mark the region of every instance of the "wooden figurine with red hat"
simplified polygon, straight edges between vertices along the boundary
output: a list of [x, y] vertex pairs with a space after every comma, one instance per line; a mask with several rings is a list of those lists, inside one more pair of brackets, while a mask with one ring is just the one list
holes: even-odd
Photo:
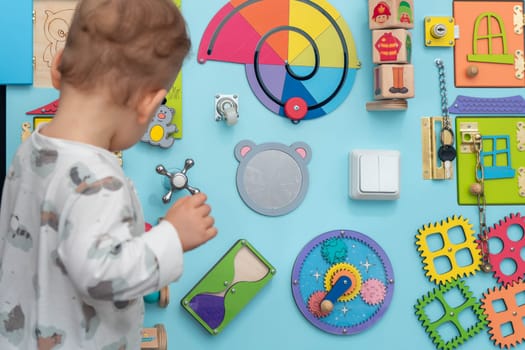
[[407, 109], [406, 99], [414, 97], [414, 68], [411, 64], [412, 38], [409, 29], [414, 28], [413, 0], [369, 0], [369, 27], [372, 31], [372, 60], [375, 65], [373, 69], [374, 87], [374, 102], [368, 102], [366, 106], [367, 110], [392, 110]]
[[402, 28], [411, 29], [414, 27], [413, 4], [413, 0], [369, 0], [369, 12], [370, 16], [369, 21], [369, 28], [372, 30], [376, 29], [395, 28]]

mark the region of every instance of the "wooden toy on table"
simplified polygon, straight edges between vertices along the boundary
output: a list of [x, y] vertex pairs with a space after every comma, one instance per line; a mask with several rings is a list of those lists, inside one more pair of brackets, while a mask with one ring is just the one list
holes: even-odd
[[141, 350], [167, 350], [167, 334], [164, 325], [160, 324], [156, 324], [153, 328], [142, 328], [142, 335]]
[[408, 108], [406, 99], [414, 97], [414, 67], [410, 64], [411, 60], [412, 43], [410, 31], [406, 30], [414, 27], [413, 8], [413, 1], [399, 0], [369, 0], [369, 27], [372, 31], [372, 60], [376, 65], [373, 69], [374, 93], [374, 101], [366, 104], [367, 110], [400, 110]]
[[217, 263], [181, 300], [182, 307], [187, 311], [211, 334], [215, 335], [221, 332], [255, 296], [273, 277], [276, 272], [275, 268], [247, 241], [242, 239], [237, 241]]

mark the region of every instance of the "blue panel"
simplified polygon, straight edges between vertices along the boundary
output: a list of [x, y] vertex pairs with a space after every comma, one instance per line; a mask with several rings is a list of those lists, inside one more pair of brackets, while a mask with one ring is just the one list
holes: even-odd
[[0, 72], [0, 84], [32, 84], [33, 77], [32, 73], [32, 41], [33, 35], [32, 28], [32, 0], [18, 0], [14, 1], [3, 1], [0, 7], [0, 55], [1, 59]]

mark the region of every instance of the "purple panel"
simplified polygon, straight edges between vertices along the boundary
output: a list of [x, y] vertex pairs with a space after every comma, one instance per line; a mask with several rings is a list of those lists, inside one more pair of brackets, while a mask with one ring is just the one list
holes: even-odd
[[224, 297], [220, 296], [213, 295], [207, 294], [198, 294], [190, 301], [189, 305], [202, 320], [207, 323], [210, 328], [215, 329], [221, 324], [224, 319], [225, 312], [224, 301]]
[[501, 114], [505, 115], [512, 114], [525, 114], [525, 101], [522, 96], [516, 95], [516, 96], [492, 98], [470, 97], [471, 96], [458, 95], [455, 100], [449, 108], [449, 113], [460, 114]]
[[[282, 97], [285, 79], [287, 73], [284, 65], [258, 65], [259, 75], [266, 87], [273, 96], [282, 103]], [[263, 90], [255, 74], [255, 66], [252, 64], [246, 64], [246, 73], [249, 84], [253, 92], [261, 102], [264, 105], [271, 111], [279, 115], [281, 105], [272, 100]]]

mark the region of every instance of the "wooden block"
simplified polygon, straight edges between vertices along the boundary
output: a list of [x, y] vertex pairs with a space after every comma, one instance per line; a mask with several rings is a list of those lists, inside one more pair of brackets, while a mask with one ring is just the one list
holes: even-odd
[[414, 28], [413, 0], [369, 0], [369, 29], [402, 28]]
[[157, 324], [152, 328], [143, 328], [141, 332], [142, 340], [140, 350], [167, 350], [167, 335], [166, 330], [163, 324]]
[[142, 329], [142, 335], [141, 350], [156, 350], [159, 348], [158, 333], [156, 328], [146, 328]]
[[50, 70], [52, 62], [56, 54], [64, 48], [69, 30], [69, 26], [78, 0], [34, 0], [33, 50], [34, 58], [34, 78], [33, 83], [35, 87], [52, 87]]
[[405, 110], [408, 108], [408, 104], [407, 100], [403, 99], [387, 99], [383, 100], [380, 100], [368, 102], [366, 104], [366, 111], [394, 111]]
[[374, 67], [374, 98], [377, 100], [398, 98], [405, 99], [414, 97], [414, 67], [410, 64], [383, 64], [378, 66]]
[[372, 54], [373, 63], [377, 64], [390, 63], [410, 63], [412, 47], [411, 41], [411, 34], [408, 30], [400, 28], [401, 29], [372, 30], [373, 56]]

